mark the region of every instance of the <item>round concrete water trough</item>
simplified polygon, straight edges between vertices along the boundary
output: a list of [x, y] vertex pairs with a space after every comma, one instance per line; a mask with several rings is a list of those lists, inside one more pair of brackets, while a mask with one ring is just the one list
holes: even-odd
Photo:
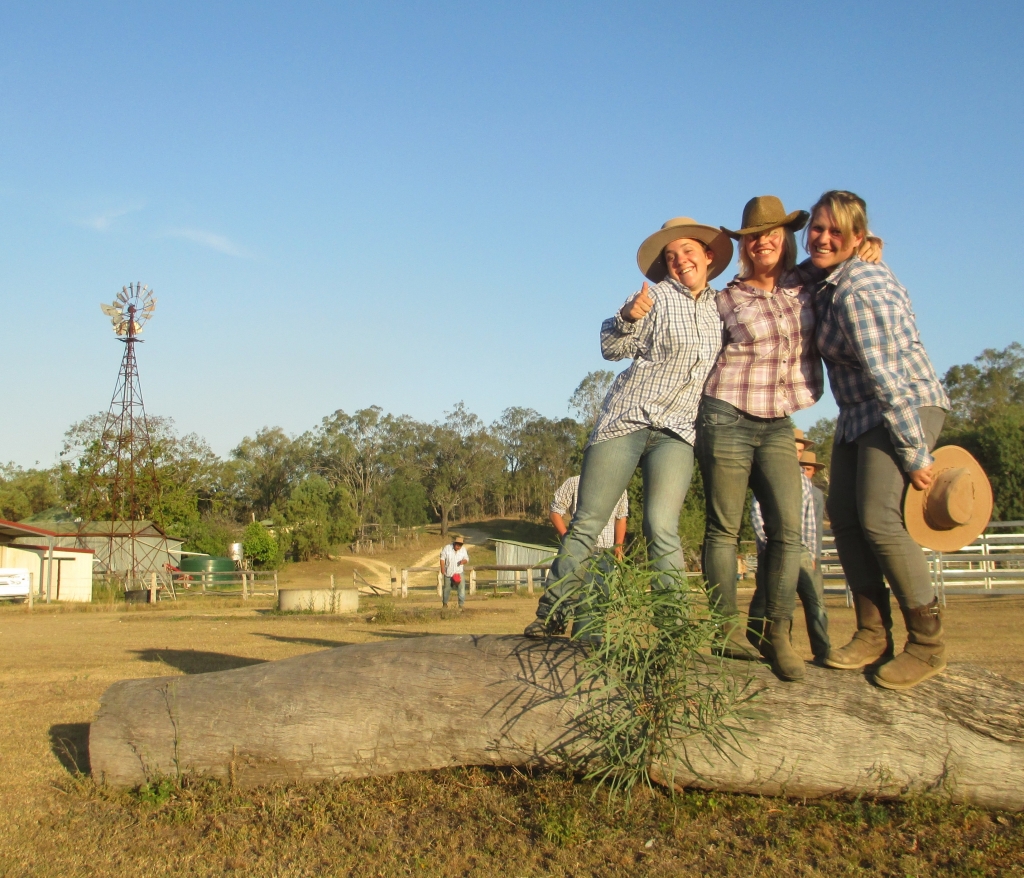
[[354, 588], [308, 587], [304, 588], [282, 588], [279, 592], [279, 610], [283, 612], [312, 612], [341, 614], [358, 612], [359, 592]]

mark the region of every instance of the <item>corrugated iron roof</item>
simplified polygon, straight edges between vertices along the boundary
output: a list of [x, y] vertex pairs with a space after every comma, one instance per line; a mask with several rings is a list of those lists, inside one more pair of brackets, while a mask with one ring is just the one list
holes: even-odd
[[553, 545], [548, 545], [534, 544], [513, 540], [491, 538], [489, 542], [511, 545], [540, 550], [548, 552], [557, 551], [558, 547]]

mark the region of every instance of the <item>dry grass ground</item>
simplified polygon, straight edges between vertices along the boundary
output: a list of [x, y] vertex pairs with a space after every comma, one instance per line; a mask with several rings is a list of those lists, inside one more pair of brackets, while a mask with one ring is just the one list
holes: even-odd
[[[422, 592], [388, 610], [388, 603], [369, 599], [355, 618], [274, 614], [267, 599], [249, 602], [192, 597], [150, 608], [0, 607], [0, 812], [5, 818], [0, 840], [0, 875], [382, 875], [853, 875], [1024, 875], [1024, 819], [924, 801], [885, 805], [862, 802], [795, 803], [739, 796], [645, 794], [628, 812], [609, 805], [589, 787], [557, 774], [528, 779], [514, 772], [467, 770], [303, 788], [280, 787], [242, 792], [211, 784], [168, 784], [129, 793], [100, 789], [74, 768], [86, 769], [87, 726], [106, 687], [118, 679], [227, 669], [355, 642], [441, 633], [505, 633], [521, 631], [536, 606], [530, 598], [477, 595], [462, 614], [442, 614], [435, 597]], [[1024, 682], [1024, 598], [949, 598], [948, 619], [951, 654]], [[832, 629], [840, 640], [852, 630], [853, 616], [840, 599], [829, 598]], [[801, 625], [797, 625], [797, 644], [810, 657]]]

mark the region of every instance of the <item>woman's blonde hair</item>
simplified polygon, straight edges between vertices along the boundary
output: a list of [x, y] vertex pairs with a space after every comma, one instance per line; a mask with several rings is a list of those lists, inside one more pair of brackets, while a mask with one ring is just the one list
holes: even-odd
[[[785, 244], [782, 259], [785, 272], [795, 266], [797, 258], [797, 246], [795, 233], [790, 227], [777, 227], [783, 230]], [[749, 278], [753, 273], [753, 266], [747, 253], [745, 244], [749, 238], [759, 237], [762, 232], [755, 235], [745, 235], [741, 236], [738, 256], [739, 260], [739, 267], [738, 278], [743, 279]]]
[[864, 200], [852, 192], [841, 190], [831, 190], [824, 192], [811, 209], [811, 220], [804, 232], [804, 244], [807, 248], [807, 234], [815, 214], [819, 208], [826, 208], [830, 213], [846, 241], [858, 234], [868, 235], [868, 221], [866, 204]]

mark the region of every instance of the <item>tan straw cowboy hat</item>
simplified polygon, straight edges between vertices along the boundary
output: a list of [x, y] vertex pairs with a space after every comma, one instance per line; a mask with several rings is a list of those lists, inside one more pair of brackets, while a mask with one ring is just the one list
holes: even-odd
[[926, 548], [943, 552], [954, 552], [973, 542], [986, 528], [990, 520], [993, 507], [993, 497], [990, 484], [984, 470], [968, 451], [960, 447], [951, 445], [934, 450], [934, 483], [926, 492], [909, 485], [904, 502], [904, 519], [907, 530], [915, 541]]
[[794, 231], [798, 231], [806, 225], [810, 215], [808, 211], [798, 210], [787, 214], [780, 199], [772, 195], [754, 197], [745, 205], [742, 216], [742, 228], [733, 232], [722, 226], [722, 230], [731, 237], [737, 239], [748, 234], [758, 234], [779, 227], [788, 227]]
[[826, 465], [817, 461], [815, 452], [807, 451], [805, 450], [801, 455], [799, 459], [800, 466], [810, 466], [814, 467], [816, 471], [821, 470], [826, 468]]
[[660, 230], [652, 234], [641, 244], [637, 254], [637, 264], [643, 274], [654, 283], [660, 283], [667, 275], [667, 269], [662, 252], [667, 244], [679, 239], [686, 238], [698, 240], [710, 248], [715, 255], [708, 271], [708, 281], [721, 274], [732, 260], [733, 250], [732, 242], [720, 229], [697, 223], [694, 219], [687, 217], [678, 217], [666, 221]]

